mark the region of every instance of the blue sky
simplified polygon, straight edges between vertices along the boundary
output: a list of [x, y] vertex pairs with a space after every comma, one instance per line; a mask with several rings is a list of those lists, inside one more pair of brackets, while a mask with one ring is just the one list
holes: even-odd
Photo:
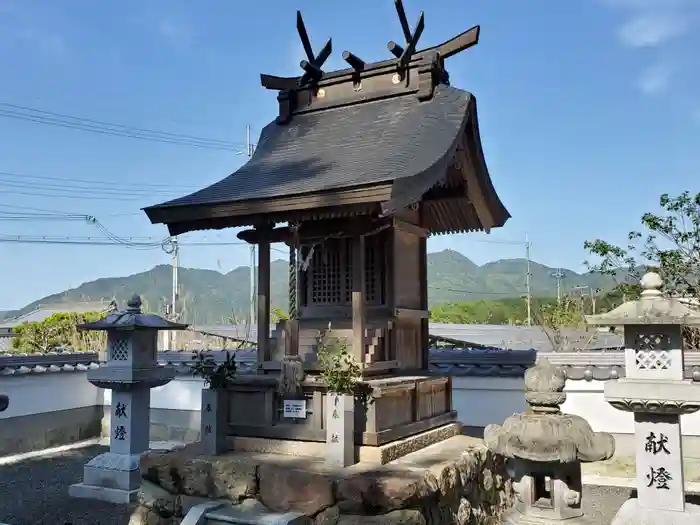
[[[599, 237], [622, 243], [628, 231], [637, 227], [641, 213], [655, 209], [659, 193], [695, 190], [700, 146], [700, 94], [697, 90], [700, 10], [699, 0], [486, 0], [452, 1], [405, 0], [411, 24], [423, 8], [427, 25], [421, 41], [426, 47], [443, 41], [478, 23], [482, 26], [480, 45], [448, 61], [452, 84], [477, 95], [483, 144], [495, 187], [514, 218], [503, 229], [491, 233], [441, 237], [430, 241], [430, 251], [453, 247], [479, 263], [500, 258], [523, 256], [525, 234], [532, 240], [532, 258], [549, 265], [582, 270], [584, 240]], [[0, 0], [0, 102], [132, 126], [216, 139], [244, 149], [246, 124], [252, 127], [254, 141], [262, 127], [277, 115], [276, 94], [260, 88], [259, 74], [296, 75], [303, 53], [295, 29], [295, 9], [302, 9], [313, 45], [318, 49], [330, 35], [335, 45], [330, 67], [341, 66], [340, 54], [347, 48], [367, 60], [387, 59], [386, 41], [400, 39], [401, 31], [391, 0], [357, 0], [347, 3], [312, 0], [260, 0], [256, 2], [166, 0], [103, 2], [91, 0]], [[19, 206], [93, 215], [111, 231], [122, 237], [165, 237], [164, 227], [151, 225], [138, 209], [221, 179], [245, 160], [235, 152], [145, 141], [50, 126], [7, 117], [8, 105], [0, 109], [0, 180], [0, 212], [20, 211]], [[11, 308], [99, 277], [129, 275], [170, 260], [163, 251], [104, 247], [0, 243], [0, 308]], [[5, 220], [0, 213], [0, 235], [103, 236], [95, 226], [81, 221]], [[248, 261], [248, 250], [241, 246], [184, 246], [182, 265], [227, 271]], [[190, 241], [235, 240], [235, 231], [191, 234]]]

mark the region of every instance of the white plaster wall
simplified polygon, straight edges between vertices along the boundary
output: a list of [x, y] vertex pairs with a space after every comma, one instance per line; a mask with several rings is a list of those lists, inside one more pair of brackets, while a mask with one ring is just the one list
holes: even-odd
[[[0, 377], [0, 393], [10, 394], [10, 405], [5, 412], [0, 413], [0, 419], [111, 403], [110, 391], [102, 392], [88, 382], [84, 372]], [[527, 409], [523, 394], [524, 387], [522, 378], [495, 378], [453, 377], [453, 406], [458, 412], [460, 421], [466, 426], [483, 427], [489, 424], [500, 424], [512, 414]], [[563, 411], [584, 417], [596, 431], [605, 431], [618, 434], [633, 434], [633, 414], [616, 410], [605, 402], [603, 395], [604, 383], [599, 381], [569, 381], [566, 386], [567, 400], [563, 407]], [[200, 410], [203, 380], [190, 377], [178, 377], [166, 385], [152, 390], [151, 396], [151, 408], [160, 409], [196, 411]], [[700, 436], [700, 412], [682, 417], [683, 434], [687, 436]]]
[[[201, 391], [204, 386], [204, 382], [201, 378], [183, 377], [178, 377], [169, 383], [160, 387], [156, 388], [151, 391], [151, 409], [167, 409], [176, 410], [199, 411], [201, 408]], [[111, 404], [111, 391], [106, 390], [103, 396], [105, 406]]]
[[[524, 411], [527, 407], [524, 398], [524, 383], [522, 378], [483, 378], [453, 377], [453, 407], [457, 410], [460, 421], [467, 426], [484, 427], [489, 424], [500, 424], [513, 413]], [[633, 414], [615, 409], [604, 400], [604, 382], [598, 381], [568, 380], [566, 386], [567, 399], [561, 409], [565, 412], [578, 415], [586, 419], [594, 430], [620, 434], [634, 434]], [[700, 436], [700, 412], [681, 417], [683, 436]]]
[[73, 409], [102, 404], [102, 393], [99, 389], [87, 381], [85, 372], [58, 372], [56, 373], [30, 374], [20, 376], [0, 377], [0, 392], [10, 396], [10, 402], [7, 410], [0, 413], [0, 419]]
[[453, 377], [452, 382], [453, 387], [452, 406], [457, 412], [460, 420], [465, 426], [484, 427], [490, 424], [501, 424], [508, 417], [527, 408], [523, 397], [524, 383], [522, 378], [489, 378], [467, 377]]

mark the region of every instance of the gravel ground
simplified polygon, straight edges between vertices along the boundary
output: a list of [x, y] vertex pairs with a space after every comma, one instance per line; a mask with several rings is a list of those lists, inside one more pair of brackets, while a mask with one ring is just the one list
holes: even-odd
[[[68, 486], [82, 479], [83, 465], [93, 457], [107, 449], [103, 447], [94, 446], [35, 459], [26, 460], [16, 464], [0, 466], [0, 524], [15, 525], [127, 525], [132, 509], [126, 505], [118, 505], [71, 498], [68, 494]], [[585, 486], [583, 495], [585, 512], [592, 518], [594, 523], [610, 523], [620, 506], [633, 493], [632, 489], [597, 486]], [[700, 498], [691, 497], [694, 503], [700, 503]]]
[[620, 506], [630, 497], [633, 491], [633, 489], [604, 486], [585, 486], [583, 492], [583, 503], [584, 511], [593, 523], [607, 524], [611, 523]]
[[131, 511], [128, 505], [117, 505], [89, 500], [73, 499], [68, 494], [68, 486], [82, 479], [84, 464], [107, 448], [94, 446], [70, 451], [51, 456], [25, 460], [16, 464], [0, 466], [0, 522], [9, 525], [127, 525]]

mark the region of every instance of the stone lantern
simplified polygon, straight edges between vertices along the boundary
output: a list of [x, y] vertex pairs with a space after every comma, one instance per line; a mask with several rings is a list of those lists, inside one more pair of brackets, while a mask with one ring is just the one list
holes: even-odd
[[150, 389], [170, 382], [174, 376], [174, 370], [170, 367], [157, 365], [157, 344], [159, 330], [184, 330], [188, 325], [173, 323], [153, 314], [146, 314], [141, 311], [141, 298], [135, 294], [128, 302], [126, 310], [114, 312], [95, 322], [78, 326], [79, 330], [107, 331], [106, 363], [96, 369], [88, 371], [87, 378], [95, 386], [112, 391], [111, 403], [110, 450], [94, 458], [85, 465], [83, 483], [71, 485], [69, 492], [71, 496], [98, 499], [115, 503], [127, 503], [134, 501], [141, 482], [139, 464], [141, 455], [149, 449], [150, 412]]
[[609, 433], [594, 433], [589, 424], [580, 416], [562, 413], [559, 406], [567, 399], [564, 390], [566, 379], [564, 372], [545, 359], [540, 359], [535, 366], [525, 372], [525, 397], [530, 410], [509, 417], [502, 426], [496, 425], [486, 426], [483, 439], [490, 450], [509, 459], [511, 473], [517, 498], [516, 505], [502, 518], [505, 524], [549, 524], [564, 523], [574, 525], [591, 523], [583, 514], [581, 506], [582, 486], [581, 463], [609, 459], [614, 453], [614, 439]]
[[666, 297], [661, 293], [662, 279], [657, 273], [649, 272], [641, 280], [642, 292], [639, 300], [627, 302], [610, 312], [587, 317], [587, 323], [595, 325], [624, 327], [625, 378], [605, 383], [605, 398], [614, 408], [634, 413], [637, 498], [629, 499], [621, 508], [613, 521], [614, 525], [633, 524], [655, 524], [674, 525], [700, 523], [700, 506], [686, 503], [685, 498], [680, 416], [700, 410], [700, 385], [684, 379], [683, 326], [700, 327], [700, 314], [675, 299]]

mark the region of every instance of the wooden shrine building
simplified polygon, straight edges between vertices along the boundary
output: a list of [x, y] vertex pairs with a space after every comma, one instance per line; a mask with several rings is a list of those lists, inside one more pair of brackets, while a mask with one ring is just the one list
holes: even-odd
[[[474, 95], [450, 85], [445, 60], [478, 43], [479, 26], [439, 45], [419, 50], [417, 45], [424, 26], [423, 13], [411, 33], [400, 1], [396, 5], [406, 43], [389, 42], [390, 59], [370, 64], [347, 50], [341, 55], [350, 67], [329, 73], [322, 69], [332, 50], [330, 39], [317, 55], [312, 50], [300, 13], [296, 24], [308, 59], [301, 61], [302, 76], [289, 78], [261, 75], [262, 86], [278, 92], [279, 116], [263, 129], [251, 159], [230, 176], [195, 193], [144, 209], [151, 222], [166, 224], [172, 236], [197, 230], [248, 227], [238, 237], [259, 247], [258, 297], [258, 353], [261, 369], [272, 375], [283, 355], [300, 355], [309, 371], [314, 369], [313, 340], [319, 330], [329, 327], [346, 337], [367, 378], [412, 373], [427, 369], [428, 341], [427, 236], [489, 230], [502, 226], [510, 216], [495, 191], [482, 153]], [[270, 339], [270, 243], [285, 242], [290, 248], [290, 320], [280, 325]], [[450, 412], [448, 399], [443, 412]]]

